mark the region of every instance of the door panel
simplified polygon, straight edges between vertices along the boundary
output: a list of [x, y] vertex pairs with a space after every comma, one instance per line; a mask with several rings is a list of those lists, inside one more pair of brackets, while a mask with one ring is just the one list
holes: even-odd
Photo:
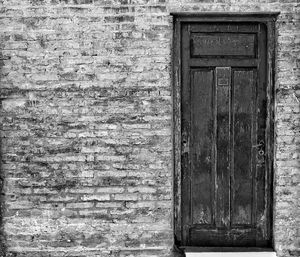
[[229, 197], [230, 175], [230, 164], [229, 160], [230, 156], [230, 99], [231, 69], [227, 67], [223, 68], [218, 67], [215, 69], [216, 79], [216, 110], [217, 114], [215, 119], [216, 119], [216, 149], [216, 157], [215, 161], [216, 163], [216, 192], [217, 196], [216, 207], [216, 226], [219, 228], [227, 226], [229, 221]]
[[208, 24], [191, 24], [185, 23], [182, 28], [181, 47], [182, 54], [181, 125], [181, 170], [182, 175], [181, 188], [182, 195], [181, 210], [182, 217], [181, 221], [183, 245], [194, 246], [269, 246], [271, 242], [269, 208], [269, 191], [265, 151], [267, 107], [266, 92], [266, 56], [266, 45], [262, 43], [266, 33], [264, 26], [257, 24], [220, 23]]
[[255, 34], [238, 33], [192, 33], [191, 38], [191, 44], [192, 52], [191, 50], [192, 57], [210, 56], [213, 57], [229, 56], [234, 57], [240, 56], [251, 57], [255, 57], [256, 52], [255, 47], [256, 40], [255, 39]]
[[252, 166], [253, 152], [253, 146], [255, 143], [256, 134], [254, 130], [254, 118], [255, 86], [256, 76], [254, 76], [254, 70], [234, 70], [233, 75], [233, 144], [232, 191], [232, 225], [251, 225], [252, 223], [253, 204], [252, 200], [253, 196], [253, 174], [255, 174], [255, 167]]
[[[213, 82], [213, 70], [209, 69], [205, 69], [201, 70], [192, 70], [191, 77], [192, 75], [192, 82], [191, 86], [192, 90], [191, 94], [192, 112], [192, 120], [191, 143], [192, 159], [191, 168], [193, 180], [191, 181], [192, 207], [192, 224], [212, 224], [213, 220], [212, 213], [213, 213], [212, 202], [213, 202], [211, 188], [210, 186], [213, 182], [212, 173], [213, 147], [212, 149], [213, 141], [213, 130], [214, 126], [213, 122], [213, 87], [211, 86]], [[202, 194], [201, 198], [197, 197]]]

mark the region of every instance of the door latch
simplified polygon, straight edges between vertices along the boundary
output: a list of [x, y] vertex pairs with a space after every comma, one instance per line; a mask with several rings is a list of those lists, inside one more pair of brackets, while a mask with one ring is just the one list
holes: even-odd
[[265, 144], [263, 140], [260, 140], [258, 144], [256, 145], [251, 146], [254, 148], [258, 148], [257, 149], [258, 156], [257, 157], [259, 162], [264, 162], [265, 150]]

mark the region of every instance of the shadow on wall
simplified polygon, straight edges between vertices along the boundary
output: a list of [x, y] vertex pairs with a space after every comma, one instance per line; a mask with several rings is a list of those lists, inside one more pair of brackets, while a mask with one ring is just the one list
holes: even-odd
[[[4, 180], [4, 173], [2, 165], [2, 136], [0, 136], [0, 255], [1, 257], [5, 257], [6, 256], [6, 252], [5, 239], [3, 231], [4, 231], [3, 224], [4, 201], [4, 194], [3, 190]], [[4, 64], [4, 57], [1, 51], [0, 53], [0, 82], [1, 80], [2, 71]], [[0, 107], [2, 110], [2, 99], [3, 101], [2, 92], [1, 82], [0, 84]], [[1, 122], [0, 127], [0, 131], [2, 131], [2, 127], [3, 125]]]

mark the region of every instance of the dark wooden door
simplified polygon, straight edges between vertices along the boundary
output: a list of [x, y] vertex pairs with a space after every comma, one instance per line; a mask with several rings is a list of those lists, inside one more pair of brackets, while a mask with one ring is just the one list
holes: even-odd
[[257, 23], [235, 23], [231, 22], [214, 23], [184, 23], [181, 32], [181, 129], [181, 165], [182, 180], [181, 184], [182, 200], [181, 204], [182, 244], [188, 246], [246, 246], [267, 247], [271, 245], [271, 220], [270, 216], [271, 178], [267, 163], [266, 144], [268, 140], [267, 115], [268, 102], [267, 97], [267, 35], [265, 26]]

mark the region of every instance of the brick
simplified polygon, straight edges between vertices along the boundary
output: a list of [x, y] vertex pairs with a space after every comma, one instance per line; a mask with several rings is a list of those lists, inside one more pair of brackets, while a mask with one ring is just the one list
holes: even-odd
[[87, 202], [78, 202], [80, 203], [76, 202], [78, 203], [67, 203], [66, 206], [68, 208], [83, 209], [87, 208], [91, 208], [95, 205], [93, 203]]
[[76, 194], [90, 194], [94, 193], [95, 189], [96, 188], [89, 188], [91, 187], [84, 188], [86, 187], [82, 187], [80, 188], [71, 188], [67, 190], [68, 192]]
[[100, 188], [97, 188], [97, 193], [108, 193], [112, 194], [117, 193], [122, 193], [126, 190], [124, 188], [120, 187], [104, 187]]
[[96, 203], [96, 207], [99, 208], [119, 208], [123, 207], [123, 203], [117, 202], [103, 202], [99, 203]]
[[127, 188], [128, 192], [132, 193], [136, 192], [145, 193], [155, 193], [157, 189], [152, 187], [145, 187], [139, 186], [137, 187], [129, 187]]
[[104, 195], [85, 195], [80, 198], [84, 201], [109, 201], [110, 199], [110, 195], [106, 194]]
[[80, 210], [79, 213], [80, 215], [89, 216], [94, 217], [92, 216], [99, 215], [106, 215], [108, 211], [104, 209], [105, 210]]
[[114, 196], [114, 200], [121, 201], [137, 201], [139, 199], [139, 195], [137, 194], [115, 194]]

